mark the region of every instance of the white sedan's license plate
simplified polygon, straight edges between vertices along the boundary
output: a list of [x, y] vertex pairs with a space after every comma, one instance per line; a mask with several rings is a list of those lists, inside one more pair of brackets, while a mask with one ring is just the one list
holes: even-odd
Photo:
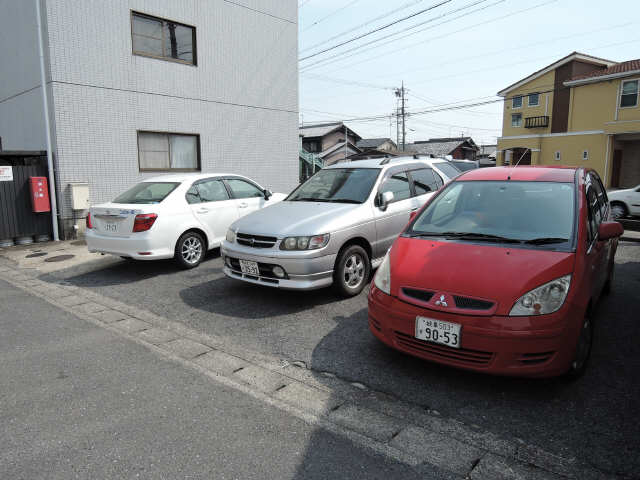
[[104, 226], [105, 231], [110, 232], [117, 232], [118, 228], [118, 227], [117, 223], [113, 222], [106, 222], [105, 221]]
[[242, 273], [248, 274], [250, 275], [259, 276], [259, 272], [258, 263], [253, 261], [249, 261], [240, 259], [239, 262], [240, 262], [240, 266]]
[[433, 342], [456, 348], [460, 348], [460, 337], [461, 325], [449, 322], [422, 317], [416, 317], [415, 332], [415, 337], [422, 340]]

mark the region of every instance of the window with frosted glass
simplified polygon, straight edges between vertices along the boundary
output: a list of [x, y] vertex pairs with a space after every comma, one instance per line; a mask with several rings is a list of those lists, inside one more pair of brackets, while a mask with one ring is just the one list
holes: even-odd
[[164, 171], [174, 170], [179, 171], [192, 171], [200, 169], [199, 146], [199, 135], [194, 135], [151, 132], [138, 132], [138, 145], [139, 167], [141, 171], [157, 170]]

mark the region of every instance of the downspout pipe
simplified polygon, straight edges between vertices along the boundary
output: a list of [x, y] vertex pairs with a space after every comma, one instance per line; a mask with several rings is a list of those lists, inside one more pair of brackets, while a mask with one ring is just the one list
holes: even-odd
[[46, 134], [48, 169], [48, 174], [52, 220], [53, 241], [59, 241], [57, 200], [52, 148], [51, 131], [49, 115], [49, 109], [44, 52], [44, 45], [42, 29], [40, 0], [34, 0], [36, 7], [36, 19], [37, 23], [39, 54], [41, 81], [41, 86], [43, 102], [43, 108]]

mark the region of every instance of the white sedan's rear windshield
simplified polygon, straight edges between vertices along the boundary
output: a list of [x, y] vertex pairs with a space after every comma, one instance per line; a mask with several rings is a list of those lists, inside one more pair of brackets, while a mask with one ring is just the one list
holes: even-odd
[[119, 196], [112, 203], [131, 204], [153, 204], [162, 202], [180, 183], [178, 182], [143, 182], [136, 185]]
[[573, 238], [575, 209], [575, 188], [573, 183], [515, 181], [458, 181], [450, 184], [420, 215], [408, 231], [407, 235], [423, 236], [430, 235], [475, 240], [480, 238], [509, 241], [515, 243], [529, 243], [533, 245], [548, 245], [569, 244]]

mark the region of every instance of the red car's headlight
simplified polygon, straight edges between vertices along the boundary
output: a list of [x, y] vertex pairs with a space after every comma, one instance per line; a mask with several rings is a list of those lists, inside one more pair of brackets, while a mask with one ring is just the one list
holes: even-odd
[[544, 284], [528, 292], [519, 298], [513, 306], [509, 314], [511, 316], [520, 316], [539, 315], [553, 313], [561, 308], [567, 296], [570, 286], [572, 274], [569, 274]]

